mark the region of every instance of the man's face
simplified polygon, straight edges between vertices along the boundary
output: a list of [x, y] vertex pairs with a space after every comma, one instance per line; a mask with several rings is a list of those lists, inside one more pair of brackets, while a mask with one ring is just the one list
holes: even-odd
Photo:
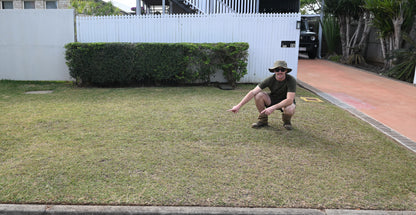
[[276, 79], [276, 80], [281, 81], [282, 81], [286, 78], [286, 74], [287, 70], [284, 68], [279, 68], [281, 67], [277, 68], [274, 71]]

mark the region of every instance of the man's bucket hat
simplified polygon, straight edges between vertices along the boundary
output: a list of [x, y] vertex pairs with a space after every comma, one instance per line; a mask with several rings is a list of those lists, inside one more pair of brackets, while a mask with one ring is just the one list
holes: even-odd
[[274, 63], [273, 67], [269, 68], [269, 71], [273, 73], [276, 68], [283, 68], [287, 70], [287, 74], [288, 73], [292, 71], [292, 69], [287, 67], [287, 65], [286, 61], [278, 61], [274, 62]]

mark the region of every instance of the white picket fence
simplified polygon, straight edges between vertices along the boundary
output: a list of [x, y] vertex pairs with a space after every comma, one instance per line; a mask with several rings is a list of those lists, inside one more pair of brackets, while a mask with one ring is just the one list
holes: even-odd
[[[231, 14], [218, 14], [200, 15], [196, 14], [176, 15], [119, 16], [84, 17], [78, 15], [76, 19], [77, 42], [123, 42], [180, 43], [184, 42], [195, 43], [240, 42], [249, 42], [248, 74], [243, 77], [240, 81], [242, 83], [256, 83], [271, 75], [267, 68], [273, 65], [273, 62], [277, 60], [286, 60], [288, 64], [293, 70], [291, 74], [296, 77], [297, 71], [300, 30], [295, 27], [302, 16], [298, 13], [280, 14]], [[223, 81], [223, 77], [219, 74], [211, 79], [213, 81]]]

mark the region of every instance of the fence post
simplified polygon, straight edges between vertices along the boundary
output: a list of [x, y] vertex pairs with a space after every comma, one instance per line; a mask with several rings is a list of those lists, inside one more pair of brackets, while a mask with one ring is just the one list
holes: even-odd
[[136, 15], [141, 15], [141, 0], [136, 0]]
[[416, 65], [415, 67], [415, 71], [413, 84], [416, 85]]

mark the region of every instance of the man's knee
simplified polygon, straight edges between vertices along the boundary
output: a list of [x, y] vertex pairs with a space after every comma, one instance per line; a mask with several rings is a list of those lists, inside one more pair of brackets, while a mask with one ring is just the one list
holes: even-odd
[[264, 92], [260, 92], [258, 93], [253, 97], [257, 100], [260, 100], [264, 98]]
[[286, 115], [287, 115], [291, 116], [294, 115], [296, 107], [296, 105], [294, 104], [292, 104], [288, 106], [283, 109], [283, 113]]
[[269, 103], [270, 98], [269, 97], [267, 93], [263, 92], [259, 92], [259, 93], [254, 96], [256, 97], [254, 97], [256, 101], [261, 101], [265, 102], [265, 104]]

